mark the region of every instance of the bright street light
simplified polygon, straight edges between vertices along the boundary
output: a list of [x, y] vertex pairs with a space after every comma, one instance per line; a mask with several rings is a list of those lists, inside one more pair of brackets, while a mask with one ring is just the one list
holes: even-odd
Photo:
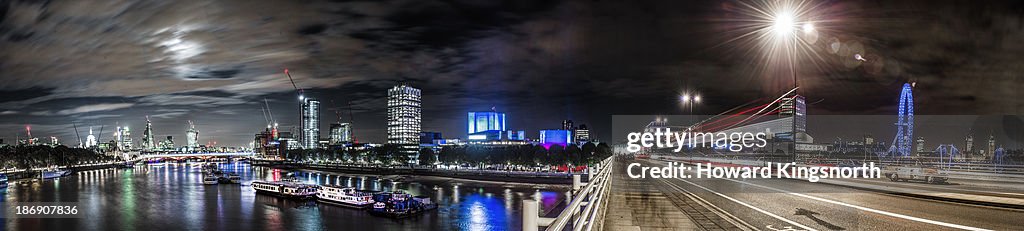
[[785, 37], [789, 35], [793, 31], [796, 24], [794, 16], [790, 12], [784, 11], [776, 14], [772, 21], [773, 23], [771, 29], [776, 35]]

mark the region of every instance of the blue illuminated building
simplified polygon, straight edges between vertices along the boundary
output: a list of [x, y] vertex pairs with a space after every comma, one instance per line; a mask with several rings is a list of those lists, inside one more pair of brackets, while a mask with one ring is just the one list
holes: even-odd
[[505, 113], [497, 112], [468, 112], [468, 134], [478, 133], [479, 132], [495, 130], [498, 131], [502, 131], [506, 130], [505, 123]]
[[[506, 124], [506, 117], [505, 113], [493, 111], [485, 111], [483, 112], [468, 112], [468, 121], [467, 119], [468, 128], [467, 141], [478, 143], [482, 142], [495, 143], [494, 141], [525, 141], [525, 131], [512, 131], [507, 129]], [[503, 142], [508, 144], [519, 143], [517, 142], [509, 143]]]
[[540, 130], [540, 144], [546, 148], [550, 148], [550, 146], [557, 144], [557, 145], [566, 146], [571, 143], [572, 136], [572, 132], [568, 130]]

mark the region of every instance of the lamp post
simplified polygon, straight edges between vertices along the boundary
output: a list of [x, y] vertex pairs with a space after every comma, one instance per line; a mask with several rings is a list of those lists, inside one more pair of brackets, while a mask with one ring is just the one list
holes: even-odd
[[[701, 96], [697, 94], [691, 95], [688, 93], [681, 96], [680, 95], [680, 99], [684, 106], [685, 107], [689, 107], [690, 122], [692, 123], [694, 122], [693, 117], [694, 119], [693, 110], [694, 104], [700, 103], [702, 101], [702, 97]], [[694, 124], [691, 124], [690, 126], [691, 130], [694, 126]]]

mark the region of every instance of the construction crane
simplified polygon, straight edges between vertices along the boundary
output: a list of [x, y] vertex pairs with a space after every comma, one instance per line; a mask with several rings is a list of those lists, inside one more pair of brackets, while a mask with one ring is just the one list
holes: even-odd
[[299, 98], [300, 102], [304, 100], [303, 90], [298, 88], [294, 81], [294, 80], [290, 74], [289, 70], [288, 69], [284, 69], [284, 72], [289, 79]]
[[343, 109], [347, 109], [350, 115], [349, 116], [350, 120], [349, 125], [349, 135], [352, 136], [347, 138], [351, 138], [351, 142], [356, 143], [356, 139], [354, 133], [354, 128], [351, 126], [354, 126], [354, 118], [352, 113], [351, 102], [348, 102], [348, 107], [346, 108], [339, 107], [337, 106], [335, 101], [331, 99], [332, 108], [328, 109], [331, 111], [335, 112], [337, 119], [337, 121], [339, 124], [343, 122], [341, 114]]
[[82, 143], [82, 139], [81, 139], [79, 131], [77, 129], [77, 124], [73, 122], [73, 127], [76, 134], [76, 136], [79, 141], [79, 147], [84, 147], [84, 144]]

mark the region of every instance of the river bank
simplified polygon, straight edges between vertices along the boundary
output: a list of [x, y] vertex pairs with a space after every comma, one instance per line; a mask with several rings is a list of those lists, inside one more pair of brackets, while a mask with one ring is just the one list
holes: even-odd
[[[457, 170], [426, 168], [396, 167], [356, 166], [331, 165], [270, 162], [263, 162], [255, 161], [250, 163], [255, 166], [263, 166], [286, 169], [299, 169], [352, 174], [391, 175], [420, 176], [432, 176], [484, 181], [541, 184], [572, 184], [574, 174], [566, 173], [532, 172], [499, 171], [487, 170]], [[587, 180], [587, 174], [582, 174], [581, 178], [582, 182]]]
[[[41, 170], [22, 170], [24, 171], [9, 172], [5, 172], [5, 173], [10, 181], [15, 181], [27, 179], [38, 178], [40, 175]], [[99, 169], [114, 168], [117, 166], [118, 162], [111, 162], [113, 163], [94, 164], [73, 166], [69, 167], [60, 167], [63, 169], [69, 170], [73, 172], [78, 171], [86, 171]]]

